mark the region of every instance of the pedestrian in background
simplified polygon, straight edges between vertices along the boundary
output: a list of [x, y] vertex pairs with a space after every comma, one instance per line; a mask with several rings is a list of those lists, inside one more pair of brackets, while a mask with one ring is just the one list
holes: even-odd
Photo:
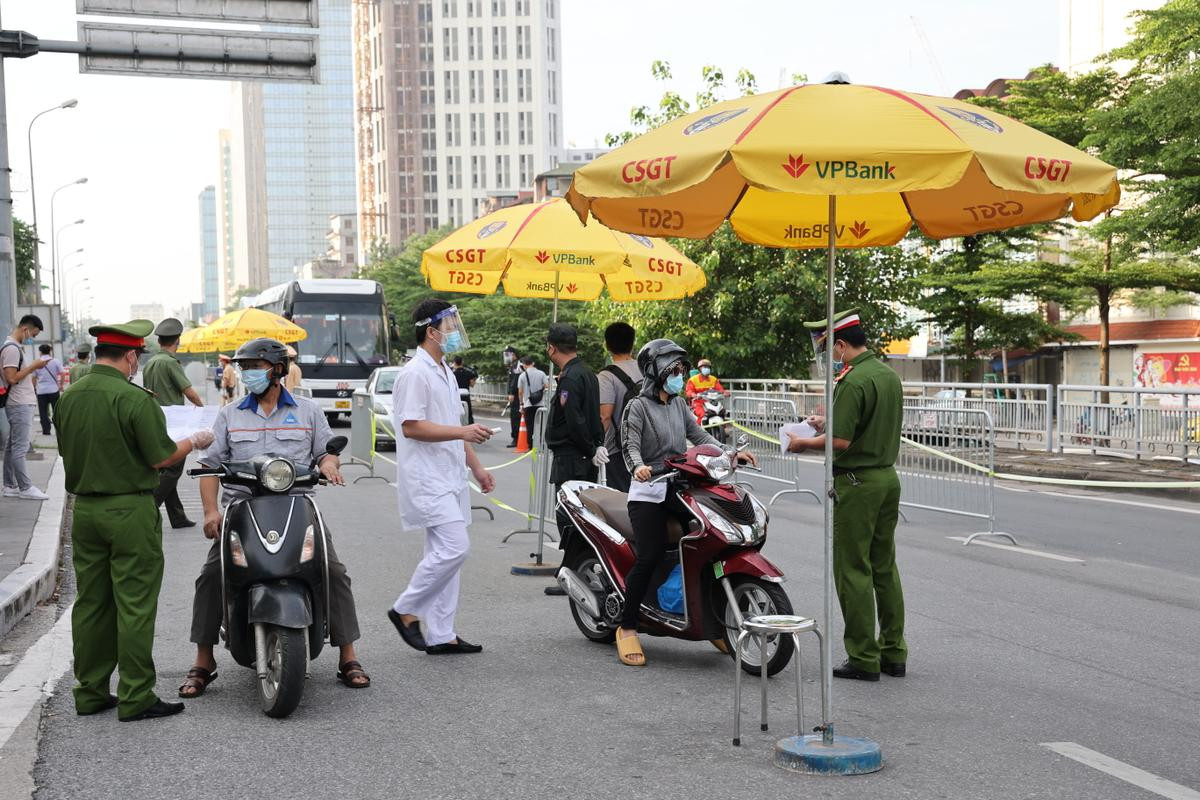
[[[95, 367], [59, 402], [58, 445], [64, 463], [66, 489], [76, 496], [72, 521], [72, 558], [77, 584], [72, 620], [76, 712], [87, 716], [117, 707], [120, 721], [135, 721], [181, 713], [184, 704], [163, 702], [155, 693], [156, 675], [152, 653], [158, 602], [164, 568], [161, 521], [152, 496], [159, 481], [158, 470], [183, 461], [189, 453], [212, 444], [212, 432], [201, 430], [175, 443], [167, 434], [164, 414], [149, 392], [131, 383], [153, 323], [141, 319], [121, 325], [98, 325], [88, 331], [97, 339]], [[109, 686], [114, 668], [119, 672], [117, 696], [110, 695]]]
[[48, 359], [45, 355], [26, 363], [23, 346], [43, 331], [42, 321], [35, 314], [24, 315], [0, 348], [0, 370], [3, 374], [4, 409], [9, 425], [9, 435], [4, 447], [3, 472], [3, 496], [45, 501], [49, 497], [33, 484], [27, 470], [26, 459], [31, 443], [34, 409], [36, 405], [36, 395], [32, 376]]
[[518, 394], [518, 382], [522, 374], [522, 370], [516, 349], [510, 345], [503, 352], [503, 362], [507, 372], [507, 406], [510, 417], [511, 435], [511, 441], [506, 447], [515, 448], [518, 444], [520, 422], [522, 415], [522, 410]]
[[60, 393], [64, 369], [60, 361], [52, 355], [52, 346], [43, 342], [39, 347], [39, 354], [46, 359], [34, 373], [34, 377], [41, 427], [43, 435], [50, 435], [53, 420], [52, 413], [56, 413], [56, 408]]
[[537, 409], [541, 406], [548, 380], [546, 374], [537, 368], [532, 355], [525, 355], [520, 360], [522, 373], [518, 381], [518, 397], [523, 413], [528, 434], [532, 442], [536, 442], [535, 427]]
[[238, 379], [236, 371], [233, 366], [231, 359], [228, 355], [221, 354], [218, 359], [223, 365], [222, 374], [220, 383], [221, 401], [222, 406], [230, 404], [233, 400]]
[[[185, 398], [195, 406], [200, 407], [205, 405], [187, 377], [176, 354], [183, 329], [182, 321], [174, 318], [168, 318], [161, 321], [154, 330], [160, 349], [147, 363], [143, 370], [143, 386], [153, 394], [159, 406], [183, 406]], [[177, 485], [185, 466], [184, 460], [161, 469], [159, 484], [154, 494], [156, 508], [165, 505], [171, 527], [177, 529], [194, 527], [196, 523], [188, 518], [177, 490]]]
[[76, 357], [76, 363], [70, 367], [68, 378], [68, 386], [74, 384], [81, 378], [89, 372], [91, 368], [90, 359], [92, 351], [92, 347], [90, 343], [83, 343], [77, 346]]
[[288, 357], [288, 370], [283, 383], [285, 389], [291, 392], [301, 387], [303, 380], [302, 370], [297, 363], [298, 353], [294, 347], [290, 345], [286, 345]]
[[833, 553], [834, 580], [844, 620], [844, 643], [848, 660], [832, 671], [835, 677], [878, 682], [882, 671], [899, 678], [906, 674], [907, 646], [904, 637], [904, 597], [896, 562], [895, 535], [902, 489], [894, 465], [899, 453], [904, 389], [897, 374], [868, 349], [857, 308], [834, 315], [832, 333], [826, 320], [804, 323], [811, 331], [817, 356], [822, 361], [827, 347], [832, 348], [836, 384], [830, 425], [821, 417], [809, 418], [821, 435], [804, 438], [791, 436], [790, 452], [824, 449], [826, 435], [832, 435], [835, 502]]
[[431, 298], [418, 303], [413, 314], [417, 353], [399, 372], [393, 390], [393, 419], [396, 426], [397, 491], [403, 529], [425, 529], [424, 553], [403, 593], [396, 600], [388, 615], [407, 645], [431, 655], [479, 653], [483, 647], [463, 640], [455, 631], [461, 571], [469, 551], [470, 489], [467, 480], [468, 469], [484, 493], [494, 490], [494, 478], [480, 463], [471, 445], [485, 443], [493, 433], [484, 425], [461, 425], [461, 411], [457, 383], [444, 357], [470, 346], [458, 309], [441, 299]]
[[[632, 354], [636, 336], [634, 328], [625, 322], [614, 322], [606, 328], [604, 334], [606, 348], [610, 354], [612, 363], [604, 367], [597, 376], [599, 387], [599, 413], [605, 432], [604, 447], [609, 454], [618, 453], [617, 435], [626, 401], [640, 392], [643, 377]], [[621, 492], [628, 492], [631, 484], [631, 477], [623, 458], [617, 458], [610, 461], [606, 467], [606, 485]]]
[[462, 356], [455, 356], [453, 360], [453, 370], [458, 387], [461, 400], [466, 404], [468, 424], [474, 424], [473, 412], [470, 391], [477, 381], [478, 373], [465, 365]]

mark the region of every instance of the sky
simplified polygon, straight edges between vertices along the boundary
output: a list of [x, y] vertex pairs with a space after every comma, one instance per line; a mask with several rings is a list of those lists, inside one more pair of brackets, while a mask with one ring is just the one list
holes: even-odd
[[[963, 87], [982, 87], [996, 77], [1021, 77], [1033, 66], [1058, 60], [1058, 5], [1048, 0], [905, 0], [843, 0], [839, 3], [780, 0], [561, 0], [564, 142], [581, 147], [601, 144], [606, 133], [627, 129], [632, 106], [656, 103], [668, 87], [690, 99], [696, 92], [703, 65], [719, 65], [731, 79], [743, 67], [756, 75], [760, 91], [775, 89], [797, 72], [816, 82], [835, 69], [848, 73], [852, 81], [934, 94], [951, 94]], [[201, 300], [198, 194], [217, 179], [217, 130], [229, 125], [231, 86], [219, 81], [79, 75], [76, 56], [45, 53], [27, 59], [6, 61], [9, 154], [16, 216], [30, 220], [28, 125], [35, 114], [74, 97], [79, 106], [46, 114], [34, 126], [34, 159], [42, 240], [50, 241], [51, 192], [84, 176], [88, 184], [62, 189], [54, 206], [57, 227], [81, 218], [85, 222], [62, 230], [60, 240], [65, 270], [64, 299], [105, 320], [126, 320], [132, 304], [160, 302], [168, 312]], [[74, 0], [0, 0], [3, 28], [23, 30], [45, 39], [74, 39], [76, 20]], [[669, 62], [675, 78], [667, 85], [652, 79], [649, 66], [656, 58]], [[44, 247], [41, 263], [50, 264], [50, 247]]]

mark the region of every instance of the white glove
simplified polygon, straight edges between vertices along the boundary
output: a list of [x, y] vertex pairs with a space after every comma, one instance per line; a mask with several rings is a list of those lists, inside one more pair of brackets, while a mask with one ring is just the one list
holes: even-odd
[[609, 462], [610, 458], [608, 451], [604, 446], [601, 446], [596, 448], [592, 461], [595, 466], [601, 466], [605, 465]]
[[195, 450], [205, 449], [213, 443], [214, 439], [213, 433], [209, 430], [197, 430], [187, 437]]

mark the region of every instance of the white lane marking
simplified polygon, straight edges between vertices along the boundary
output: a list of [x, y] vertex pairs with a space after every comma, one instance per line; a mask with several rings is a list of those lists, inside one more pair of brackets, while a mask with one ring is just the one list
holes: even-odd
[[[1083, 559], [1065, 556], [1018, 546], [975, 540], [970, 546], [982, 546], [1046, 558], [1069, 563], [1085, 563]], [[968, 537], [957, 536], [946, 536], [950, 540], [965, 543]]]
[[0, 684], [0, 749], [4, 746], [35, 705], [53, 692], [55, 685], [72, 661], [71, 610], [70, 606], [63, 613], [52, 629], [37, 640]]
[[1157, 510], [1196, 515], [1200, 515], [1200, 508], [1186, 508], [1178, 506], [1108, 497], [1096, 495], [1081, 495], [1049, 490], [1040, 490], [1004, 485], [998, 482], [996, 488], [1012, 492], [1031, 493], [1041, 495], [1047, 495], [1075, 500], [1110, 503]]
[[1200, 792], [1148, 772], [1072, 742], [1047, 742], [1040, 745], [1055, 752], [1170, 800], [1200, 800]]

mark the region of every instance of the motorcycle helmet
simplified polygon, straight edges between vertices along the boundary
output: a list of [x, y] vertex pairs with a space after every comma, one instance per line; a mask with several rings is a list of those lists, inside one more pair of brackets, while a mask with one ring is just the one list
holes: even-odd
[[686, 368], [690, 366], [687, 357], [687, 351], [671, 339], [654, 339], [644, 345], [638, 353], [637, 362], [643, 377], [642, 394], [653, 397], [663, 386], [671, 368], [682, 361]]
[[257, 338], [245, 343], [237, 350], [232, 359], [234, 363], [239, 365], [242, 360], [264, 360], [271, 364], [273, 374], [279, 375], [286, 373], [288, 360], [288, 348], [283, 343], [271, 338]]

